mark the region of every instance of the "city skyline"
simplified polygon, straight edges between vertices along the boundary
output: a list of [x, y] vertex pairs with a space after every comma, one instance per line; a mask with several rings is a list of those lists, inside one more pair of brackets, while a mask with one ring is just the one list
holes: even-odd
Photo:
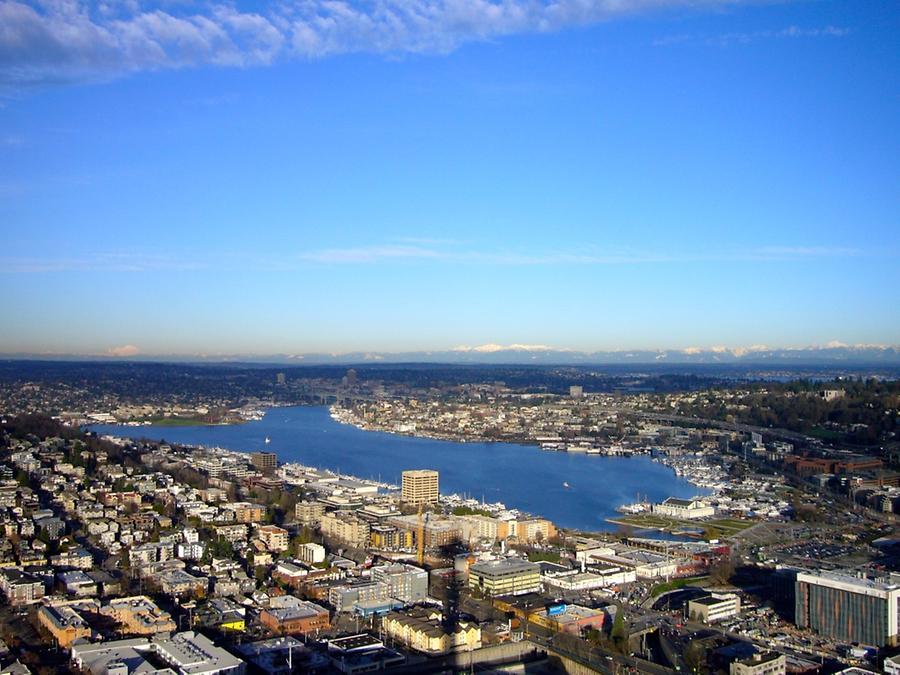
[[1, 2], [0, 71], [0, 278], [7, 318], [0, 326], [0, 354], [118, 357], [450, 352], [461, 347], [525, 345], [570, 352], [740, 350], [900, 344], [900, 315], [894, 310], [900, 279], [898, 80], [900, 11], [896, 6], [845, 2], [659, 2], [632, 3], [303, 3], [102, 4]]

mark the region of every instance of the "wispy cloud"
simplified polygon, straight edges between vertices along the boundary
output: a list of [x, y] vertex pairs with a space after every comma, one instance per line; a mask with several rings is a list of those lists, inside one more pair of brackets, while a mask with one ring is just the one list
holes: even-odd
[[132, 273], [156, 271], [198, 270], [204, 267], [203, 263], [169, 255], [123, 252], [102, 252], [94, 254], [74, 257], [0, 257], [0, 273], [24, 274], [66, 272], [103, 272]]
[[0, 136], [0, 147], [13, 148], [17, 148], [24, 145], [25, 141], [23, 136], [16, 134], [4, 134]]
[[677, 34], [663, 37], [654, 41], [652, 45], [661, 47], [674, 46], [686, 44], [703, 44], [724, 47], [749, 44], [760, 41], [771, 40], [781, 40], [799, 38], [837, 38], [844, 37], [852, 32], [849, 28], [829, 25], [822, 27], [799, 27], [794, 25], [778, 29], [743, 32], [731, 32], [712, 35]]
[[269, 64], [277, 60], [319, 58], [337, 54], [363, 52], [387, 54], [410, 53], [446, 53], [467, 42], [479, 41], [512, 34], [555, 31], [660, 9], [729, 7], [747, 0], [437, 0], [374, 0], [365, 3], [346, 0], [284, 0], [266, 5], [259, 12], [244, 11], [228, 0], [197, 0], [193, 2], [54, 0], [0, 0], [0, 83], [12, 89], [63, 82], [104, 80], [137, 71], [208, 65], [247, 67]]
[[760, 257], [768, 257], [775, 258], [786, 257], [791, 258], [814, 257], [855, 257], [865, 254], [861, 249], [850, 247], [822, 246], [765, 246], [753, 250], [754, 254]]
[[165, 271], [265, 271], [290, 272], [314, 266], [338, 266], [400, 264], [430, 264], [484, 266], [611, 266], [726, 262], [774, 262], [821, 258], [840, 258], [870, 256], [897, 256], [896, 252], [886, 251], [874, 252], [850, 247], [815, 245], [768, 245], [739, 250], [668, 251], [611, 248], [606, 251], [586, 244], [580, 251], [553, 251], [535, 252], [479, 249], [449, 241], [432, 240], [431, 244], [416, 245], [392, 242], [363, 246], [314, 250], [263, 257], [231, 252], [197, 254], [134, 252], [102, 252], [76, 257], [45, 258], [37, 257], [0, 257], [0, 273], [15, 274], [77, 272], [135, 273]]
[[446, 253], [436, 249], [421, 246], [403, 245], [393, 245], [389, 244], [364, 247], [338, 248], [301, 253], [297, 256], [298, 260], [318, 263], [335, 263], [339, 264], [352, 263], [370, 263], [388, 260], [432, 260], [445, 258]]
[[499, 250], [491, 251], [457, 247], [436, 242], [430, 246], [390, 245], [328, 249], [303, 253], [297, 257], [304, 262], [326, 264], [370, 264], [393, 261], [416, 261], [470, 264], [522, 266], [579, 265], [626, 265], [662, 263], [787, 260], [815, 257], [846, 257], [865, 255], [864, 251], [854, 248], [830, 246], [764, 246], [735, 251], [710, 251], [678, 252], [654, 250], [618, 249], [599, 251], [584, 247], [587, 252], [555, 251], [537, 253]]

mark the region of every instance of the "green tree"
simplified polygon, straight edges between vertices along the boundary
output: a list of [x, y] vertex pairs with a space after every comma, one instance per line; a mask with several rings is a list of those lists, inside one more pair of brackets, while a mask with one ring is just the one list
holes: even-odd
[[616, 611], [611, 632], [611, 636], [614, 645], [617, 650], [624, 653], [627, 641], [627, 632], [624, 617], [624, 613], [621, 606], [618, 606]]

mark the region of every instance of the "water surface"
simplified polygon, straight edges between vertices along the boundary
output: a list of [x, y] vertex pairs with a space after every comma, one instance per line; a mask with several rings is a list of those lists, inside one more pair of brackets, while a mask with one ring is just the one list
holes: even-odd
[[670, 496], [689, 497], [704, 491], [676, 476], [672, 470], [643, 456], [627, 458], [543, 451], [539, 447], [504, 443], [466, 443], [420, 438], [362, 430], [334, 421], [325, 407], [271, 408], [262, 420], [232, 426], [142, 427], [95, 425], [90, 428], [99, 433], [138, 438], [160, 439], [181, 444], [215, 446], [246, 452], [264, 450], [276, 452], [281, 462], [297, 462], [400, 485], [401, 470], [430, 467], [440, 472], [440, 492], [465, 494], [489, 502], [502, 501], [508, 506], [541, 515], [562, 526], [590, 530], [606, 530], [615, 528], [604, 520], [617, 514], [616, 506], [635, 501], [637, 493], [656, 502]]

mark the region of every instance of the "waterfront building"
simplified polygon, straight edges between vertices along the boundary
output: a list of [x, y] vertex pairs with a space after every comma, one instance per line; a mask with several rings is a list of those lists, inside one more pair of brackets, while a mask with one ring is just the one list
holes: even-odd
[[439, 499], [439, 471], [423, 469], [402, 471], [401, 492], [401, 501], [410, 505], [436, 504]]
[[269, 473], [274, 472], [277, 467], [277, 455], [273, 452], [255, 452], [251, 454], [251, 464], [262, 473]]
[[555, 525], [551, 521], [541, 518], [533, 518], [508, 522], [508, 535], [516, 537], [519, 541], [532, 542], [546, 542], [551, 538], [556, 536], [557, 532]]
[[900, 587], [897, 575], [893, 575], [887, 580], [882, 581], [833, 572], [801, 572], [797, 574], [795, 596], [795, 622], [799, 627], [811, 629], [825, 637], [850, 643], [857, 643], [882, 647], [896, 645], [898, 640], [898, 603], [900, 599]]
[[724, 593], [713, 593], [707, 596], [690, 600], [687, 607], [688, 617], [696, 621], [701, 621], [705, 623], [712, 623], [740, 614], [740, 599], [736, 594]]
[[680, 519], [690, 520], [711, 517], [715, 515], [715, 508], [700, 500], [694, 499], [683, 499], [671, 497], [660, 503], [653, 506], [653, 513]]
[[580, 385], [571, 385], [569, 388], [569, 396], [572, 398], [581, 398], [583, 395], [583, 387]]
[[519, 595], [539, 591], [541, 583], [539, 565], [520, 558], [505, 558], [502, 559], [475, 563], [469, 567], [469, 587], [480, 591], [484, 596]]

